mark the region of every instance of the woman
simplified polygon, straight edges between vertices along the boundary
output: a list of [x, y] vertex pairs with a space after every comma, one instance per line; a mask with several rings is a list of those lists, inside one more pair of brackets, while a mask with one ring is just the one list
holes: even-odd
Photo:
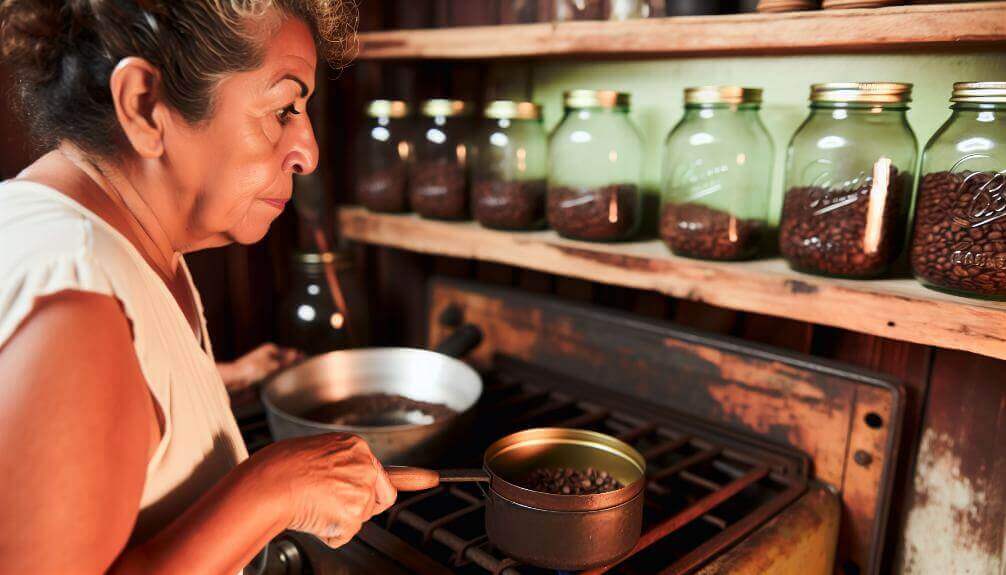
[[237, 573], [270, 538], [287, 528], [313, 533], [334, 547], [349, 540], [365, 520], [389, 507], [397, 496], [382, 467], [358, 437], [330, 435], [273, 444], [249, 459], [230, 411], [220, 373], [214, 365], [200, 303], [180, 254], [234, 242], [258, 242], [291, 197], [293, 175], [314, 171], [319, 154], [305, 107], [314, 85], [317, 46], [337, 61], [352, 45], [351, 2], [334, 0], [3, 0], [0, 10], [3, 56], [17, 76], [21, 111], [51, 151], [0, 188], [0, 468], [0, 550], [3, 573]]

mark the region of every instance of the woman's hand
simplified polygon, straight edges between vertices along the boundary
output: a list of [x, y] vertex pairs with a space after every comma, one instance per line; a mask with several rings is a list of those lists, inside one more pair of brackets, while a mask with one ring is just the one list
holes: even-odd
[[218, 363], [217, 367], [227, 389], [231, 394], [240, 391], [301, 359], [302, 353], [293, 349], [280, 347], [272, 343], [266, 343], [231, 363]]
[[358, 532], [365, 521], [389, 508], [396, 501], [397, 493], [381, 464], [372, 453], [366, 441], [356, 436], [340, 432], [277, 442], [256, 453], [249, 462], [258, 469], [262, 485], [271, 485], [278, 489], [278, 496], [288, 515], [287, 528], [315, 535], [332, 547], [338, 547], [346, 543]]

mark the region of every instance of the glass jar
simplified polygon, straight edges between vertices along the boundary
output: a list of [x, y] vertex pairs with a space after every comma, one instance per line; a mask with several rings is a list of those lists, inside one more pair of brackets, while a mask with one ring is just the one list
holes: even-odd
[[485, 110], [485, 126], [479, 135], [473, 150], [474, 155], [472, 181], [472, 207], [475, 218], [486, 227], [513, 230], [526, 230], [541, 228], [545, 221], [547, 139], [541, 120], [541, 107], [533, 103], [498, 100], [488, 104]]
[[565, 115], [551, 136], [549, 147], [549, 171], [546, 213], [549, 225], [561, 235], [569, 238], [593, 241], [615, 241], [630, 237], [636, 230], [640, 221], [641, 203], [640, 183], [642, 163], [642, 143], [640, 135], [629, 117], [630, 94], [611, 91], [573, 90], [564, 94]]
[[408, 212], [406, 186], [411, 148], [408, 121], [409, 106], [404, 102], [395, 100], [375, 100], [368, 103], [366, 110], [367, 120], [358, 136], [357, 149], [359, 156], [356, 195], [357, 201], [366, 208], [378, 212]]
[[346, 319], [344, 311], [336, 308], [325, 278], [324, 263], [330, 262], [338, 268], [345, 267], [332, 252], [320, 253], [299, 253], [294, 256], [291, 272], [289, 289], [279, 305], [279, 343], [302, 351], [310, 355], [314, 355], [347, 347], [349, 343], [345, 327]]
[[557, 21], [594, 20], [599, 20], [605, 18], [604, 7], [604, 0], [552, 0], [554, 4], [553, 18]]
[[469, 124], [470, 104], [461, 100], [432, 99], [424, 102], [421, 109], [421, 118], [415, 139], [415, 155], [409, 185], [410, 192], [409, 196], [412, 209], [423, 217], [450, 220], [468, 219], [468, 154], [470, 130]]
[[1006, 299], [1006, 82], [971, 82], [954, 84], [951, 116], [929, 141], [925, 149], [916, 205], [914, 230], [910, 253], [912, 272], [926, 286], [958, 294], [995, 299]]
[[764, 247], [771, 188], [773, 149], [772, 141], [759, 115], [762, 89], [724, 86], [685, 89], [685, 114], [667, 137], [664, 150], [660, 236], [676, 255], [715, 260], [739, 260], [753, 257]]
[[649, 0], [608, 0], [608, 19], [620, 21], [643, 18], [651, 17], [651, 4]]
[[812, 85], [810, 115], [795, 132], [787, 152], [785, 191], [779, 229], [779, 249], [791, 267], [800, 271], [840, 277], [861, 278], [873, 277], [886, 272], [902, 250], [917, 154], [916, 139], [906, 117], [912, 84], [894, 83], [829, 83]]

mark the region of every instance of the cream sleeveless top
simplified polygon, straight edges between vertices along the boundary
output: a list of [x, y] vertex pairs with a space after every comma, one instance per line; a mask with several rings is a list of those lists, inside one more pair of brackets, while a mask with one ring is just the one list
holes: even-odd
[[214, 361], [200, 299], [183, 260], [181, 264], [197, 305], [202, 335], [201, 344], [164, 282], [123, 235], [78, 203], [54, 189], [39, 184], [14, 180], [0, 184], [0, 347], [10, 338], [32, 309], [37, 298], [66, 290], [86, 291], [116, 297], [132, 324], [134, 349], [149, 390], [164, 417], [163, 435], [147, 467], [140, 512], [133, 538], [141, 541], [158, 532], [248, 455], [231, 410], [227, 393]]

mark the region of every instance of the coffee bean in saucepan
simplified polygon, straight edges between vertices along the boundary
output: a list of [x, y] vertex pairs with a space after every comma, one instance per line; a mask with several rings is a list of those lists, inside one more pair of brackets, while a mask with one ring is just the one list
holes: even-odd
[[792, 187], [785, 194], [779, 232], [779, 248], [784, 258], [797, 270], [828, 275], [850, 277], [871, 277], [884, 273], [899, 254], [903, 246], [905, 215], [905, 179], [892, 167], [886, 189], [875, 189], [870, 178], [861, 186], [853, 188]]
[[522, 181], [480, 180], [473, 185], [473, 212], [476, 219], [486, 227], [510, 230], [527, 230], [540, 228], [544, 225], [546, 185], [544, 181]]
[[463, 167], [455, 163], [437, 162], [418, 163], [414, 168], [409, 185], [410, 190], [409, 199], [414, 211], [424, 217], [437, 219], [460, 220], [468, 218], [468, 202], [466, 186], [466, 175]]
[[408, 205], [406, 191], [406, 168], [400, 165], [389, 168], [378, 170], [368, 173], [362, 173], [358, 176], [357, 189], [357, 201], [369, 210], [377, 212], [403, 212], [408, 211]]
[[551, 494], [570, 495], [598, 494], [620, 489], [623, 485], [607, 472], [591, 468], [584, 470], [565, 468], [540, 468], [531, 472], [523, 483], [525, 487], [532, 490]]
[[1006, 296], [1006, 175], [1001, 173], [969, 172], [937, 172], [924, 175], [920, 183], [910, 256], [912, 270], [916, 276], [936, 286], [952, 290], [993, 297]]
[[660, 225], [660, 236], [675, 255], [712, 260], [736, 260], [747, 259], [755, 256], [762, 244], [765, 225], [763, 221], [747, 218], [739, 218], [725, 211], [694, 203], [668, 203], [663, 207]]
[[636, 229], [640, 196], [637, 186], [629, 184], [617, 184], [596, 188], [551, 187], [547, 192], [547, 216], [549, 225], [561, 235], [569, 238], [594, 241], [612, 241], [624, 239]]

